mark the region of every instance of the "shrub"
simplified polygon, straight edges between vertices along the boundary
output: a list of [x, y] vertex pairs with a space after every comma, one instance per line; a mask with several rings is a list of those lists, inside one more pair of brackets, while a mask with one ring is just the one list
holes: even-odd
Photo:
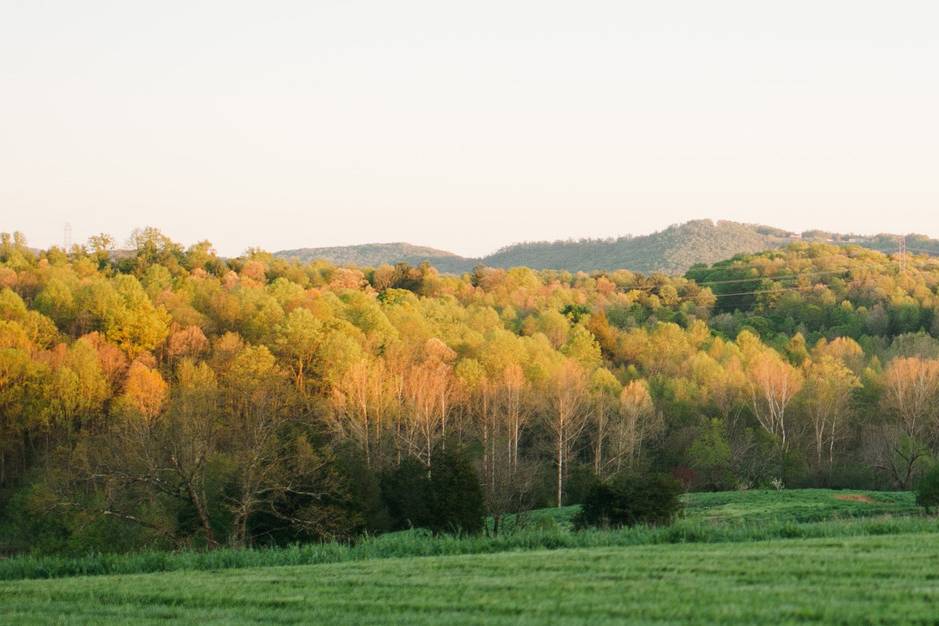
[[485, 508], [483, 491], [478, 477], [466, 452], [458, 447], [452, 446], [434, 452], [430, 469], [416, 459], [406, 459], [396, 468], [385, 475], [381, 481], [382, 496], [389, 516], [392, 529], [426, 528], [436, 533], [478, 533], [484, 528]]
[[458, 447], [452, 446], [435, 453], [432, 462], [430, 481], [430, 488], [432, 512], [431, 528], [435, 533], [444, 532], [477, 534], [483, 530], [485, 516], [485, 504], [483, 491], [478, 477], [466, 452]]
[[574, 519], [575, 528], [633, 526], [639, 524], [657, 525], [670, 523], [681, 510], [682, 504], [680, 497], [683, 491], [681, 484], [673, 477], [659, 474], [643, 475], [630, 472], [623, 472], [606, 481], [596, 481], [589, 490], [581, 511]]
[[378, 475], [369, 468], [360, 454], [350, 447], [341, 450], [337, 456], [338, 469], [348, 498], [348, 507], [360, 515], [364, 523], [364, 530], [370, 534], [380, 534], [390, 529], [390, 518], [383, 499]]
[[[574, 465], [571, 469], [565, 481], [564, 488], [564, 504], [569, 505], [582, 504], [588, 496], [590, 490], [596, 481], [596, 477], [590, 466], [582, 465]], [[557, 504], [549, 497], [548, 506], [551, 504]]]
[[428, 528], [431, 522], [429, 483], [426, 466], [414, 458], [405, 458], [397, 467], [383, 475], [380, 482], [382, 497], [390, 519], [391, 530], [405, 530], [411, 528]]
[[939, 464], [935, 464], [927, 471], [923, 475], [919, 480], [915, 489], [917, 505], [924, 507], [928, 514], [934, 507], [939, 506]]

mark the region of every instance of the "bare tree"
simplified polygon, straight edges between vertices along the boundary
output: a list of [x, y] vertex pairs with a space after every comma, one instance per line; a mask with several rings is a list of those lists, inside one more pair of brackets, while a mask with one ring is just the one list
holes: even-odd
[[437, 442], [446, 439], [448, 419], [453, 408], [456, 386], [451, 364], [456, 354], [438, 339], [430, 339], [424, 347], [425, 357], [422, 361], [409, 367], [405, 373], [403, 389], [406, 411], [401, 432], [406, 447], [409, 454], [418, 458], [429, 466], [433, 450]]
[[380, 452], [380, 444], [385, 426], [384, 420], [388, 402], [388, 383], [383, 359], [365, 358], [354, 363], [345, 374], [338, 379], [333, 387], [331, 399], [332, 410], [327, 417], [331, 427], [340, 438], [353, 441], [360, 448], [369, 467], [374, 464], [376, 452]]
[[605, 453], [609, 445], [609, 437], [618, 412], [618, 395], [622, 388], [617, 379], [607, 370], [603, 368], [598, 368], [591, 377], [590, 386], [592, 409], [592, 425], [594, 468], [595, 475], [602, 476], [610, 463]]
[[586, 377], [581, 366], [572, 360], [566, 359], [549, 381], [546, 396], [549, 405], [546, 418], [546, 425], [553, 438], [555, 451], [555, 459], [557, 474], [556, 489], [557, 507], [563, 506], [564, 480], [567, 464], [576, 443], [587, 423], [590, 413], [589, 397]]
[[519, 468], [519, 444], [521, 436], [531, 417], [530, 386], [520, 365], [511, 363], [504, 371], [498, 397], [500, 405], [500, 410], [504, 417], [508, 428], [508, 444], [510, 448], [510, 462], [513, 472]]

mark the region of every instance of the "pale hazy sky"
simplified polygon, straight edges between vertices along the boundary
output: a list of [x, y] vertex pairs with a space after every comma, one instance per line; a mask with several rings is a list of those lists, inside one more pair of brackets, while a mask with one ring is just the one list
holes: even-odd
[[134, 226], [155, 225], [184, 244], [209, 237], [223, 254], [236, 254], [253, 244], [269, 249], [404, 240], [476, 255], [518, 240], [646, 233], [688, 219], [707, 217], [759, 222], [797, 230], [939, 232], [939, 2], [926, 1], [545, 1], [200, 1], [0, 0], [0, 230], [23, 230], [34, 245], [60, 243], [65, 222], [71, 222], [76, 242], [103, 230], [124, 239]]

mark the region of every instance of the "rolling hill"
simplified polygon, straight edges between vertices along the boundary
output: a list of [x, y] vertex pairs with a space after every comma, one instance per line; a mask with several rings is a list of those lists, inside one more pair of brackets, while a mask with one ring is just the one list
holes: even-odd
[[373, 267], [387, 263], [392, 264], [403, 262], [412, 265], [417, 265], [426, 260], [443, 272], [458, 273], [472, 269], [475, 260], [462, 257], [453, 253], [424, 246], [418, 246], [398, 241], [397, 243], [374, 243], [346, 246], [296, 249], [276, 252], [276, 256], [295, 259], [305, 262], [315, 260], [325, 260], [338, 265], [368, 267]]
[[776, 229], [725, 221], [695, 220], [644, 236], [633, 237], [627, 236], [609, 240], [590, 240], [524, 243], [508, 246], [485, 258], [485, 264], [496, 267], [528, 266], [537, 269], [563, 269], [571, 271], [607, 270], [624, 268], [645, 273], [656, 272], [680, 274], [696, 263], [711, 263], [745, 252], [756, 252], [783, 245], [793, 240], [795, 235]]
[[[492, 254], [479, 258], [463, 257], [447, 251], [404, 243], [370, 244], [323, 248], [305, 248], [275, 252], [276, 256], [306, 261], [321, 259], [337, 264], [367, 267], [402, 262], [416, 265], [426, 261], [444, 273], [463, 273], [478, 265], [505, 268], [523, 266], [539, 269], [582, 271], [625, 269], [646, 273], [659, 272], [680, 275], [697, 262], [709, 264], [743, 253], [751, 253], [783, 246], [796, 241], [829, 241], [833, 243], [853, 244], [888, 252], [896, 249], [898, 236], [886, 234], [871, 236], [832, 233], [818, 230], [795, 233], [772, 227], [728, 221], [695, 220], [643, 236], [625, 236], [617, 238], [518, 243], [504, 247]], [[920, 235], [908, 235], [907, 240], [910, 251], [939, 254], [939, 241]]]

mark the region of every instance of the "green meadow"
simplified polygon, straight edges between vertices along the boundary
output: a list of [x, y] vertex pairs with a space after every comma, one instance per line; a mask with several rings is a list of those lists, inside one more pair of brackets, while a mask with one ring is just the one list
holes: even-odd
[[939, 616], [939, 523], [918, 513], [910, 493], [806, 490], [689, 494], [684, 517], [670, 527], [574, 532], [568, 527], [575, 508], [547, 509], [520, 516], [498, 537], [433, 537], [421, 532], [398, 533], [349, 545], [323, 544], [267, 550], [89, 555], [82, 559], [19, 557], [0, 562], [0, 621], [20, 623], [146, 623], [172, 619], [187, 623], [571, 623], [897, 623], [934, 622]]

